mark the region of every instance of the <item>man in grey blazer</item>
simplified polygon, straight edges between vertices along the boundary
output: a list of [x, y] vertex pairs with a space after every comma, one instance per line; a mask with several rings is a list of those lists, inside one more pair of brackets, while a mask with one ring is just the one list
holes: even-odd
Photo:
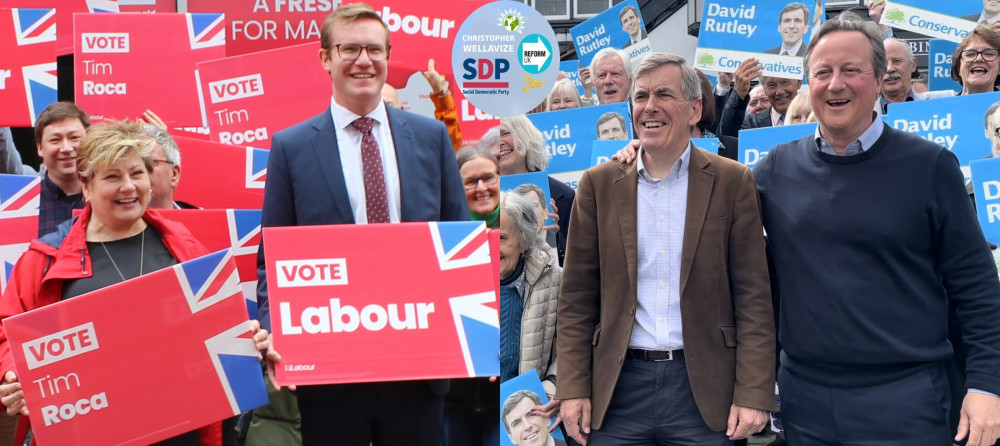
[[[263, 227], [310, 225], [388, 223], [428, 221], [467, 220], [470, 214], [447, 129], [440, 122], [385, 106], [381, 98], [390, 52], [389, 31], [374, 9], [361, 3], [341, 6], [322, 24], [320, 59], [324, 67], [331, 75], [333, 94], [329, 110], [274, 135], [269, 160], [262, 219]], [[378, 445], [410, 445], [439, 446], [442, 434], [443, 399], [448, 387], [447, 381], [436, 380], [307, 386], [297, 388], [303, 444]], [[263, 326], [271, 329], [263, 242], [258, 254], [258, 315]], [[317, 355], [335, 354], [318, 350]]]

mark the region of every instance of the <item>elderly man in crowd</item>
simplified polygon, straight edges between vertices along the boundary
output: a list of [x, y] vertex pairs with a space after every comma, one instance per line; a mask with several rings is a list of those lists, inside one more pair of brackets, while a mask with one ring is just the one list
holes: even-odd
[[883, 77], [877, 110], [886, 115], [889, 103], [895, 103], [929, 99], [939, 97], [953, 96], [954, 92], [949, 90], [921, 93], [916, 92], [913, 88], [912, 75], [917, 67], [917, 61], [907, 43], [895, 38], [884, 39], [887, 62], [887, 71]]
[[634, 166], [605, 163], [583, 173], [571, 218], [573, 231], [566, 254], [557, 323], [558, 399], [562, 400], [561, 415], [570, 435], [583, 444], [602, 445], [637, 444], [671, 444], [726, 445], [762, 429], [774, 405], [774, 327], [759, 208], [751, 174], [743, 165], [691, 146], [689, 131], [701, 118], [702, 89], [696, 71], [680, 56], [653, 52], [636, 67], [633, 114], [641, 146]]
[[[778, 380], [782, 397], [782, 418], [789, 444], [823, 445], [860, 444], [941, 446], [968, 438], [968, 445], [990, 446], [1000, 434], [1000, 324], [1000, 285], [995, 264], [965, 192], [957, 158], [946, 148], [883, 124], [874, 111], [886, 69], [886, 58], [882, 35], [874, 23], [849, 19], [826, 21], [812, 41], [805, 56], [812, 105], [819, 123], [816, 134], [774, 147], [754, 169], [780, 297], [779, 338], [782, 350]], [[965, 394], [957, 436], [949, 428], [950, 397], [944, 364], [955, 354], [948, 339], [950, 303], [954, 305], [968, 353]]]
[[[632, 84], [632, 72], [630, 60], [620, 51], [613, 48], [606, 48], [597, 52], [593, 59], [589, 69], [593, 76], [593, 82], [599, 104], [627, 102]], [[586, 104], [593, 100], [589, 96], [582, 98]]]

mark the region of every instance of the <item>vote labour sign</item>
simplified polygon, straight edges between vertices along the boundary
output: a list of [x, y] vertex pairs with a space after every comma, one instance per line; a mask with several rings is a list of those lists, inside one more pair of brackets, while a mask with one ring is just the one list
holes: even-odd
[[499, 374], [499, 329], [497, 295], [486, 229], [482, 222], [431, 222], [417, 223], [299, 227], [269, 227], [263, 229], [271, 324], [275, 349], [282, 355], [276, 382], [280, 384], [320, 384], [486, 376]]
[[269, 150], [228, 145], [199, 139], [178, 136], [174, 138], [180, 149], [183, 166], [183, 180], [179, 182], [174, 194], [175, 200], [183, 201], [206, 209], [261, 209], [263, 201], [264, 187], [266, 178]]
[[10, 126], [31, 127], [43, 109], [57, 99], [57, 81], [55, 48], [56, 36], [56, 11], [52, 9], [10, 9], [0, 8], [0, 48], [3, 48], [3, 56], [0, 60], [0, 103], [4, 104], [0, 109], [0, 126]]
[[984, 3], [977, 0], [965, 0], [945, 2], [937, 0], [886, 0], [880, 24], [910, 31], [931, 37], [944, 39], [957, 43], [966, 37], [982, 19], [983, 7]]
[[750, 57], [756, 57], [762, 65], [763, 75], [801, 80], [804, 74], [802, 58], [812, 35], [825, 17], [823, 1], [801, 2], [793, 0], [769, 0], [750, 2], [739, 0], [707, 0], [704, 5], [698, 43], [695, 54], [694, 66], [703, 70], [734, 73], [742, 61]]
[[[204, 126], [203, 113], [199, 106], [199, 93], [195, 69], [198, 62], [221, 58], [225, 55], [225, 22], [223, 14], [188, 14], [165, 13], [161, 14], [81, 14], [74, 16], [74, 58], [76, 103], [95, 119], [112, 118], [139, 118], [146, 109], [154, 110], [170, 127]], [[169, 63], [155, 63], [156, 59]], [[155, 55], [155, 60], [150, 59], [149, 55]]]
[[967, 180], [970, 174], [968, 168], [970, 162], [988, 156], [991, 152], [991, 143], [987, 137], [983, 122], [985, 113], [992, 104], [1000, 100], [1000, 92], [989, 93], [889, 104], [888, 111], [885, 120], [893, 128], [915, 134], [945, 147], [953, 152], [958, 158]]
[[986, 239], [993, 244], [1000, 244], [1000, 158], [990, 158], [988, 159], [975, 160], [970, 163], [975, 203], [978, 218]]
[[331, 86], [329, 74], [321, 68], [318, 59], [320, 44], [315, 42], [199, 63], [198, 74], [212, 140], [226, 144], [270, 148], [270, 137], [273, 133], [302, 121], [329, 107]]
[[108, 444], [140, 445], [153, 443], [266, 404], [267, 397], [234, 263], [227, 249], [3, 320], [18, 375], [30, 413], [32, 427], [39, 444], [64, 445], [92, 441]]

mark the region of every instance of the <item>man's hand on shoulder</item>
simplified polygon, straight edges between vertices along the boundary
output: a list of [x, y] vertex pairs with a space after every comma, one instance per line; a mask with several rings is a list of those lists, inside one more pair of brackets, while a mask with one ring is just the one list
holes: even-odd
[[744, 439], [755, 433], [760, 432], [768, 422], [769, 418], [768, 413], [764, 410], [740, 406], [733, 404], [731, 407], [727, 425], [726, 435], [728, 435], [730, 440], [737, 440]]
[[957, 435], [954, 441], [960, 441], [968, 436], [967, 446], [992, 446], [1000, 436], [1000, 397], [982, 393], [968, 392], [963, 401]]
[[582, 445], [586, 446], [590, 432], [591, 418], [591, 402], [590, 398], [575, 398], [575, 399], [562, 400], [560, 409], [562, 421], [569, 435]]

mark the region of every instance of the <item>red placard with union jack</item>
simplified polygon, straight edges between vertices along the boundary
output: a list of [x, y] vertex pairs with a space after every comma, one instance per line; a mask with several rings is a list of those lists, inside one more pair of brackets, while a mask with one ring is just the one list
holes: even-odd
[[175, 199], [208, 209], [261, 209], [263, 201], [264, 187], [266, 179], [269, 150], [228, 145], [199, 139], [178, 136], [174, 138], [179, 145], [183, 163], [182, 178], [174, 193]]
[[46, 9], [0, 8], [0, 48], [3, 48], [3, 55], [0, 59], [0, 103], [4, 104], [0, 109], [0, 126], [9, 126], [32, 127], [37, 117], [46, 106], [57, 100], [56, 45], [56, 9]]
[[169, 210], [148, 210], [158, 213], [167, 219], [182, 223], [205, 247], [212, 251], [231, 248], [239, 272], [240, 284], [246, 302], [248, 313], [252, 318], [257, 318], [257, 304], [256, 295], [257, 273], [256, 259], [260, 240], [261, 210], [219, 209], [171, 209]]
[[161, 14], [78, 14], [74, 16], [74, 59], [76, 103], [90, 114], [93, 120], [109, 119], [139, 118], [146, 109], [154, 110], [170, 127], [205, 126], [204, 115], [201, 105], [196, 68], [198, 62], [221, 58], [225, 56], [225, 19], [223, 14], [194, 14], [165, 13]]
[[28, 176], [0, 174], [0, 227], [4, 228], [0, 232], [0, 295], [4, 291], [13, 268], [20, 256], [26, 251], [31, 240], [37, 237], [40, 196], [40, 178], [35, 176]]
[[31, 424], [39, 444], [80, 444], [83, 438], [105, 444], [147, 445], [263, 405], [268, 401], [232, 255], [227, 249], [3, 320], [15, 364], [30, 411]]
[[487, 376], [499, 374], [499, 328], [497, 298], [485, 225], [480, 222], [433, 222], [415, 223], [264, 228], [270, 314], [275, 349], [283, 356], [276, 375], [279, 384], [319, 384]]

